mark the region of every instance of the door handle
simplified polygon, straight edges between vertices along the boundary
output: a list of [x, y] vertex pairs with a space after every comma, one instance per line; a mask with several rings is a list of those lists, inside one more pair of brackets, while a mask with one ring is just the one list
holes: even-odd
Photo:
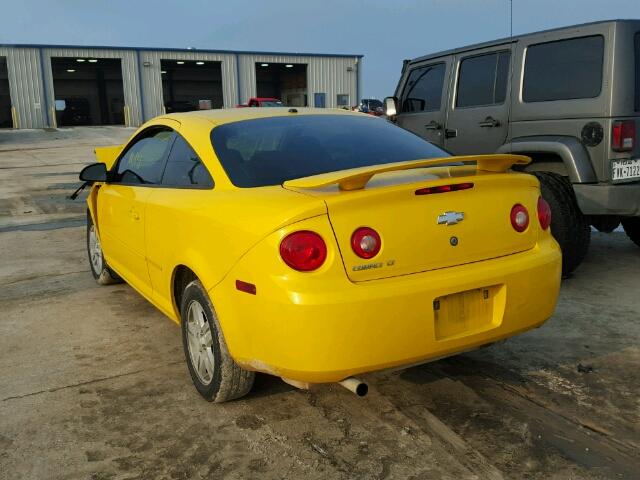
[[489, 116], [485, 118], [485, 120], [478, 123], [479, 126], [485, 128], [491, 128], [500, 126], [500, 121], [493, 118], [493, 117]]
[[133, 220], [139, 220], [140, 218], [139, 213], [133, 208], [129, 210], [130, 215]]
[[431, 122], [425, 125], [425, 129], [430, 130], [438, 130], [442, 129], [442, 125], [438, 122], [434, 120], [431, 121]]
[[445, 129], [444, 132], [444, 137], [447, 138], [453, 138], [457, 137], [457, 129]]

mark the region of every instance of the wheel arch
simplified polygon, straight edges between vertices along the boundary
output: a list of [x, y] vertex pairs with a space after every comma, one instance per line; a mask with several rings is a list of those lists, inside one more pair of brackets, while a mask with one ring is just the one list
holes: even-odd
[[184, 289], [188, 283], [198, 278], [195, 272], [189, 267], [183, 264], [179, 264], [174, 267], [171, 278], [171, 297], [174, 311], [177, 319], [181, 318], [180, 310], [182, 298], [182, 296]]
[[597, 183], [597, 177], [593, 168], [589, 154], [583, 144], [576, 137], [564, 136], [532, 136], [515, 138], [510, 142], [503, 145], [498, 149], [497, 153], [510, 153], [526, 155], [532, 157], [532, 162], [525, 171], [550, 171], [568, 177], [571, 183]]

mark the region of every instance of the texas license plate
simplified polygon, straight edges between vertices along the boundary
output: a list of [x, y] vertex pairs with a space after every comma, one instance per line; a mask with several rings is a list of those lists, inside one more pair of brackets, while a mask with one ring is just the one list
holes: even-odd
[[612, 160], [611, 164], [612, 172], [611, 178], [613, 182], [626, 182], [640, 180], [640, 158], [636, 159], [630, 159]]

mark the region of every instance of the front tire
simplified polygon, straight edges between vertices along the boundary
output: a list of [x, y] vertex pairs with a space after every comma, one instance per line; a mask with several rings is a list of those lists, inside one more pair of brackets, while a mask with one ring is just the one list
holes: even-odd
[[97, 283], [101, 285], [107, 285], [119, 283], [123, 281], [114, 271], [110, 269], [104, 258], [98, 233], [90, 215], [87, 215], [87, 232], [86, 239], [88, 256], [92, 274]]
[[254, 372], [244, 370], [235, 362], [229, 353], [213, 306], [203, 286], [198, 280], [193, 280], [185, 288], [182, 296], [181, 307], [181, 325], [184, 353], [191, 378], [197, 390], [206, 400], [220, 403], [239, 398], [247, 394], [253, 386], [255, 376]]
[[590, 225], [586, 218], [579, 209], [571, 183], [563, 176], [549, 172], [534, 172], [540, 183], [542, 197], [549, 203], [552, 213], [551, 230], [552, 234], [561, 247], [562, 253], [562, 271], [563, 277], [569, 276], [580, 264], [586, 256], [590, 242]]
[[627, 235], [636, 245], [640, 246], [640, 217], [631, 217], [627, 218], [623, 218], [621, 222], [625, 231]]

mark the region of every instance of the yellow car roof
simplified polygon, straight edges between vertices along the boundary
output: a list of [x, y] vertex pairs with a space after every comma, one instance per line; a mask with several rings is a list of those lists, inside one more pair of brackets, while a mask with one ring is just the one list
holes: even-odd
[[[335, 114], [365, 116], [371, 118], [375, 117], [361, 113], [342, 109], [295, 107], [242, 107], [240, 108], [217, 109], [207, 110], [200, 110], [189, 112], [173, 113], [164, 115], [158, 118], [172, 119], [184, 124], [188, 123], [191, 120], [208, 120], [212, 123], [217, 125], [251, 119], [295, 115], [320, 115]], [[291, 112], [292, 108], [298, 112]]]

